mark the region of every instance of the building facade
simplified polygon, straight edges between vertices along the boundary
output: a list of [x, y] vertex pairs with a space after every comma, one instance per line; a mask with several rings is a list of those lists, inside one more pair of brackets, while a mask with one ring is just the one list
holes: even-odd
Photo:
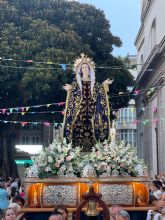
[[[137, 127], [136, 123], [133, 122], [136, 121], [136, 115], [135, 100], [133, 99], [132, 98], [129, 102], [127, 107], [125, 108], [121, 108], [118, 112], [118, 114], [116, 122], [116, 128], [118, 136], [118, 138], [121, 142], [123, 140], [128, 144], [129, 144], [134, 147], [138, 146], [137, 145], [137, 130], [136, 132]], [[128, 69], [132, 76], [135, 81], [137, 77], [137, 67], [136, 69], [137, 63], [137, 59], [136, 55], [130, 55], [128, 54], [126, 58], [127, 64], [124, 65], [128, 65], [129, 69]], [[133, 88], [134, 87], [128, 87], [127, 90], [131, 92]]]
[[165, 0], [141, 0], [141, 25], [135, 41], [135, 45], [137, 49], [137, 68], [138, 72], [137, 83], [135, 90], [138, 94], [136, 97], [137, 117], [138, 121], [137, 132], [138, 137], [137, 140], [138, 152], [139, 156], [145, 160], [148, 166], [152, 176], [161, 173], [165, 172], [165, 165], [164, 161], [165, 153], [165, 28], [164, 24], [165, 18]]
[[134, 147], [138, 146], [137, 145], [137, 141], [136, 132], [137, 127], [136, 123], [132, 123], [136, 120], [136, 115], [135, 102], [134, 100], [130, 100], [129, 104], [127, 108], [123, 108], [119, 110], [117, 119], [116, 128], [118, 135], [118, 137], [121, 142], [123, 140], [127, 143], [125, 144], [129, 144]]

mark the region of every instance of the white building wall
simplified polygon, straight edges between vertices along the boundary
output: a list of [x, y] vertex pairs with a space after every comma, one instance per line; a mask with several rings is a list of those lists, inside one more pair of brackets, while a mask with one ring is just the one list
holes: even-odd
[[[138, 64], [142, 64], [142, 62], [141, 58], [143, 57], [143, 64], [146, 61], [154, 46], [155, 45], [159, 44], [165, 35], [165, 1], [163, 0], [152, 0], [151, 2], [151, 6], [147, 15], [144, 20], [142, 24], [140, 33], [139, 34], [138, 41], [134, 43], [137, 44], [138, 53], [137, 56], [137, 62]], [[151, 28], [154, 20], [155, 18], [155, 42], [153, 46], [151, 43]], [[142, 65], [138, 65], [138, 72], [139, 72], [142, 66]]]
[[[137, 64], [140, 64], [137, 69], [138, 71], [137, 83], [135, 89], [138, 90], [145, 90], [146, 92], [141, 94], [136, 97], [137, 119], [140, 120], [149, 119], [150, 122], [145, 125], [139, 123], [137, 129], [137, 137], [138, 135], [137, 143], [138, 155], [142, 158], [144, 158], [148, 166], [152, 177], [156, 174], [160, 174], [165, 172], [165, 164], [164, 160], [165, 156], [165, 57], [165, 0], [144, 0], [141, 2], [143, 6], [141, 13], [141, 26], [138, 33], [136, 38], [135, 43], [137, 50]], [[150, 88], [155, 88], [153, 94], [149, 97], [146, 96], [147, 92]], [[153, 108], [157, 106], [157, 112], [153, 115]], [[141, 107], [145, 107], [145, 112], [141, 111]], [[157, 117], [158, 123], [153, 122]]]

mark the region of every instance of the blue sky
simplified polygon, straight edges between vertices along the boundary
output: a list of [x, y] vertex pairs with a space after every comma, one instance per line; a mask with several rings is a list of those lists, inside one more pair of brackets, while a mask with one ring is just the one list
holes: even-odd
[[119, 48], [114, 48], [113, 55], [118, 56], [118, 55], [122, 56], [126, 56], [128, 53], [132, 55], [136, 54], [136, 49], [134, 46], [134, 42], [138, 31], [140, 26], [140, 13], [141, 1], [139, 0], [79, 0], [79, 2], [84, 3], [92, 4], [93, 5], [97, 8], [99, 8], [104, 11], [106, 17], [110, 22], [112, 35], [119, 36], [123, 43], [123, 46]]

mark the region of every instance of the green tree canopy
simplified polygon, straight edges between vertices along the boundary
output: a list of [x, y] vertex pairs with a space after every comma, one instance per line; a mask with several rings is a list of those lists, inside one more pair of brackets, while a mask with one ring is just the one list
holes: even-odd
[[[110, 89], [110, 96], [121, 91], [125, 92], [129, 86], [133, 83], [133, 78], [126, 69], [122, 69], [123, 62], [119, 59], [112, 56], [113, 47], [122, 45], [121, 41], [119, 37], [113, 36], [110, 30], [110, 25], [103, 12], [88, 4], [81, 4], [77, 2], [70, 2], [62, 0], [5, 0], [0, 2], [0, 73], [0, 109], [5, 108], [10, 108], [18, 106], [36, 105], [65, 101], [66, 94], [62, 87], [65, 83], [70, 83], [73, 79], [72, 69], [63, 70], [59, 64], [73, 64], [75, 58], [83, 52], [93, 59], [98, 66], [104, 67], [117, 66], [122, 68], [114, 69], [98, 68], [96, 72], [97, 81], [102, 82], [108, 78], [113, 78], [114, 82]], [[15, 125], [2, 123], [0, 127], [1, 138], [6, 136], [8, 153], [8, 175], [12, 175], [11, 169], [14, 167], [12, 149], [12, 140], [15, 136], [12, 129]], [[63, 116], [54, 114], [51, 116], [41, 114], [33, 115], [14, 115], [1, 114], [0, 120], [6, 120], [35, 121], [40, 120], [57, 121], [61, 122]], [[127, 104], [129, 97], [126, 96], [110, 99], [111, 107], [116, 109], [122, 107]], [[0, 168], [2, 168], [4, 147], [0, 143]], [[48, 64], [49, 61], [55, 63], [52, 65]], [[31, 59], [33, 62], [23, 62]], [[53, 106], [50, 110], [56, 110]]]
[[[1, 15], [1, 54], [2, 60], [1, 64], [4, 66], [13, 66], [13, 68], [5, 67], [1, 66], [0, 83], [0, 94], [3, 100], [2, 105], [4, 107], [29, 104], [39, 104], [47, 102], [64, 101], [66, 95], [61, 86], [66, 82], [71, 82], [73, 77], [72, 70], [65, 70], [59, 69], [59, 65], [51, 65], [44, 64], [48, 61], [58, 64], [73, 64], [74, 60], [80, 53], [84, 53], [92, 57], [96, 64], [104, 67], [111, 66], [120, 66], [124, 64], [119, 60], [111, 55], [114, 46], [121, 46], [121, 40], [110, 32], [110, 25], [103, 12], [91, 5], [74, 2], [50, 0], [33, 0], [29, 1], [19, 0], [0, 1]], [[108, 78], [112, 78], [115, 80], [109, 94], [117, 93], [119, 91], [126, 91], [126, 87], [132, 83], [132, 78], [127, 70], [97, 69], [97, 80], [101, 82]], [[127, 103], [128, 97], [116, 101], [112, 100], [112, 106], [122, 107]], [[44, 62], [42, 63], [34, 63], [17, 62], [19, 60], [30, 60]], [[16, 62], [3, 61], [3, 58], [10, 58], [17, 61]]]

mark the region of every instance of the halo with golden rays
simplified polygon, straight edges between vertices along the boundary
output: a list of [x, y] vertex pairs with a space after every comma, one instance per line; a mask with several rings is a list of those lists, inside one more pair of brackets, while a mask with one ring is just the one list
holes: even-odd
[[77, 71], [83, 63], [87, 63], [91, 68], [95, 69], [95, 64], [93, 60], [86, 55], [82, 53], [80, 56], [81, 57], [78, 57], [75, 61], [74, 66], [74, 70], [73, 68], [75, 74], [76, 72], [77, 74]]

